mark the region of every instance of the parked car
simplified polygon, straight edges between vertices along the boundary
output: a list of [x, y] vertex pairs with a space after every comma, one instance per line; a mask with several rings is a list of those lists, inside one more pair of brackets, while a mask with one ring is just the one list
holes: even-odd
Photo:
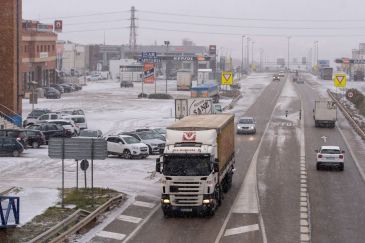
[[132, 81], [121, 81], [120, 86], [121, 87], [125, 87], [126, 88], [130, 87], [134, 87], [134, 85]]
[[25, 149], [27, 145], [27, 137], [23, 129], [1, 129], [0, 132], [0, 137], [9, 137], [14, 138], [22, 144]]
[[81, 130], [83, 129], [87, 129], [88, 127], [87, 128], [87, 123], [85, 115], [67, 115], [69, 116], [65, 116], [64, 119], [70, 119], [74, 121], [76, 125], [78, 125]]
[[47, 99], [52, 98], [58, 99], [61, 98], [61, 94], [60, 91], [57, 90], [57, 89], [50, 87], [46, 87], [44, 88], [45, 90], [44, 95]]
[[81, 130], [80, 133], [79, 137], [94, 138], [102, 138], [103, 136], [103, 134], [101, 130], [97, 130], [83, 129], [85, 130]]
[[50, 120], [56, 120], [63, 119], [66, 115], [67, 117], [67, 115], [57, 112], [58, 113], [54, 112], [53, 113], [49, 113], [41, 115], [42, 116], [38, 117], [39, 118], [35, 120], [34, 119], [33, 124], [38, 124], [46, 122]]
[[146, 158], [149, 154], [148, 148], [146, 144], [142, 143], [137, 139], [131, 136], [125, 135], [111, 135], [113, 136], [109, 136], [106, 138], [107, 144], [107, 148], [108, 154], [122, 156], [127, 159], [138, 158]]
[[40, 116], [49, 113], [51, 113], [51, 110], [47, 109], [35, 109], [30, 113], [29, 113], [26, 119], [25, 121], [24, 119], [23, 125], [24, 127], [28, 125], [34, 124]]
[[44, 124], [34, 125], [29, 127], [29, 129], [42, 131], [45, 136], [46, 142], [47, 145], [48, 143], [50, 138], [57, 137], [70, 137], [71, 135], [60, 125], [55, 124], [43, 123]]
[[66, 84], [59, 84], [64, 88], [64, 92], [67, 93], [69, 93], [73, 91], [73, 89], [70, 85]]
[[339, 146], [321, 146], [320, 150], [316, 150], [317, 155], [316, 158], [317, 158], [316, 165], [317, 170], [319, 170], [323, 167], [335, 167], [342, 171], [344, 170], [344, 155], [345, 151], [341, 150]]
[[238, 122], [237, 125], [237, 134], [255, 134], [256, 132], [256, 122], [254, 118], [252, 117], [241, 117]]
[[0, 137], [0, 155], [4, 156], [8, 156], [19, 157], [22, 152], [24, 151], [24, 147], [23, 146], [16, 138], [10, 137]]
[[163, 141], [166, 141], [165, 136], [164, 136], [158, 132], [153, 129], [147, 128], [140, 128], [142, 129], [137, 129], [134, 131], [139, 132], [151, 133], [151, 136], [156, 139], [159, 139]]
[[160, 134], [165, 137], [166, 135], [166, 128], [156, 128], [152, 129], [152, 130]]
[[78, 125], [72, 120], [59, 119], [57, 120], [48, 120], [47, 122], [52, 124], [56, 124], [60, 125], [67, 130], [67, 131], [70, 135], [75, 136], [80, 134], [80, 129]]
[[80, 109], [62, 109], [64, 110], [60, 110], [59, 112], [66, 115], [85, 115], [84, 111]]
[[165, 141], [158, 139], [157, 139], [149, 132], [123, 132], [118, 135], [128, 135], [133, 137], [137, 139], [141, 142], [147, 145], [149, 149], [149, 154], [159, 154], [163, 153], [165, 146]]
[[45, 136], [42, 131], [29, 129], [24, 129], [25, 135], [26, 133], [27, 141], [27, 146], [34, 148], [38, 148], [42, 145], [44, 145], [46, 144], [46, 140]]
[[56, 89], [62, 94], [63, 92], [64, 94], [64, 89], [61, 85], [57, 84], [53, 84], [49, 86]]

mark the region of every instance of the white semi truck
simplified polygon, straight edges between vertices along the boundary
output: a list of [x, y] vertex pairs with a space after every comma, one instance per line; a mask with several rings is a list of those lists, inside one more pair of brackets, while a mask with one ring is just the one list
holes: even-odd
[[313, 116], [315, 123], [315, 127], [320, 127], [322, 126], [334, 128], [335, 127], [335, 123], [337, 119], [337, 107], [335, 102], [330, 100], [316, 100], [315, 103], [313, 111]]
[[161, 181], [162, 187], [161, 207], [165, 216], [172, 216], [176, 213], [194, 212], [200, 215], [214, 215], [215, 211], [222, 201], [224, 192], [228, 192], [232, 184], [232, 179], [234, 170], [235, 156], [235, 143], [234, 115], [228, 114], [218, 114], [214, 115], [187, 116], [176, 122], [167, 128], [166, 139], [166, 146], [163, 155], [156, 160], [156, 171], [163, 174]]

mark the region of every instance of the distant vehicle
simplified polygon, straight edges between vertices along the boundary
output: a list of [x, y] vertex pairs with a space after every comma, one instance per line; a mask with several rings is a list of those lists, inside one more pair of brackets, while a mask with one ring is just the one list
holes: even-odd
[[134, 85], [132, 81], [121, 81], [120, 83], [120, 87], [125, 87], [126, 88], [130, 87], [134, 87]]
[[0, 137], [0, 155], [3, 156], [8, 156], [19, 157], [22, 152], [24, 151], [24, 147], [23, 146], [16, 138], [10, 137]]
[[86, 129], [88, 128], [86, 119], [85, 115], [69, 115], [67, 116], [66, 116], [62, 119], [70, 119], [74, 121], [75, 123], [81, 130]]
[[26, 119], [25, 121], [24, 119], [23, 125], [24, 127], [28, 125], [34, 124], [40, 116], [44, 114], [51, 113], [51, 110], [47, 109], [35, 109], [30, 113], [29, 113]]
[[42, 132], [38, 130], [24, 129], [24, 131], [27, 137], [27, 146], [29, 146], [33, 148], [38, 148], [42, 145], [44, 145], [46, 144], [46, 140], [45, 136]]
[[142, 143], [137, 139], [131, 136], [125, 135], [117, 135], [115, 136], [111, 135], [113, 136], [109, 136], [106, 138], [107, 144], [107, 148], [108, 154], [122, 156], [126, 159], [141, 158], [146, 158], [149, 154], [148, 148], [146, 144]]
[[64, 110], [60, 110], [57, 112], [67, 115], [85, 115], [84, 111], [80, 109], [62, 109]]
[[48, 144], [50, 138], [57, 137], [70, 137], [71, 135], [60, 125], [54, 124], [44, 123], [42, 124], [29, 126], [28, 129], [37, 130], [42, 131], [44, 135], [46, 140], [46, 144]]
[[61, 85], [57, 84], [53, 84], [49, 86], [56, 89], [62, 94], [63, 92], [64, 94], [64, 89]]
[[131, 136], [137, 139], [141, 142], [147, 145], [149, 149], [149, 154], [162, 154], [165, 147], [165, 141], [160, 139], [156, 139], [154, 135], [152, 133], [148, 132], [123, 132], [118, 135], [126, 135]]
[[285, 72], [284, 71], [280, 71], [278, 75], [280, 77], [285, 77]]
[[319, 74], [321, 79], [324, 80], [332, 80], [333, 76], [333, 68], [329, 67], [325, 67], [320, 69], [319, 70]]
[[190, 71], [178, 71], [177, 74], [177, 90], [180, 91], [188, 91], [191, 89], [192, 85], [192, 73], [191, 75]]
[[0, 132], [0, 137], [9, 137], [14, 138], [22, 144], [25, 149], [27, 146], [27, 138], [26, 134], [23, 129], [1, 129]]
[[304, 84], [304, 78], [302, 76], [298, 76], [297, 81], [296, 79], [296, 83], [300, 84]]
[[64, 128], [73, 136], [79, 135], [80, 133], [80, 129], [78, 125], [72, 120], [58, 119], [60, 120], [48, 120], [47, 122], [52, 124], [56, 124], [60, 125]]
[[274, 74], [272, 78], [273, 81], [280, 81], [280, 78], [278, 74]]
[[219, 101], [220, 96], [219, 95], [219, 88], [218, 84], [208, 83], [210, 84], [204, 84], [196, 86], [191, 88], [191, 97], [194, 98], [211, 98], [213, 99], [213, 103], [218, 103]]
[[[44, 114], [42, 115], [32, 122], [32, 124], [38, 124], [46, 122], [50, 120], [57, 120], [64, 119], [65, 115], [60, 113], [56, 113], [54, 113], [56, 112], [50, 113]], [[31, 125], [30, 123], [29, 125]]]
[[58, 99], [61, 98], [61, 92], [54, 88], [50, 87], [45, 87], [44, 90], [45, 90], [44, 95], [47, 99], [52, 98]]
[[256, 132], [256, 122], [254, 118], [252, 117], [241, 117], [238, 122], [237, 125], [237, 134], [255, 134]]
[[103, 134], [101, 130], [97, 130], [83, 129], [85, 130], [81, 130], [80, 133], [79, 137], [94, 138], [102, 138], [103, 136]]
[[320, 150], [316, 150], [317, 154], [317, 159], [316, 166], [317, 170], [321, 169], [322, 165], [324, 167], [333, 166], [337, 168], [341, 171], [345, 170], [344, 169], [344, 155], [345, 151], [341, 150], [339, 146], [321, 146]]
[[199, 215], [206, 215], [210, 216], [214, 215], [216, 210], [223, 200], [223, 193], [228, 192], [232, 185], [232, 181], [235, 161], [234, 115], [228, 114], [220, 114], [218, 115], [211, 115], [189, 116], [182, 118], [167, 128], [166, 138], [167, 143], [162, 157], [156, 160], [156, 172], [162, 173], [161, 184], [161, 205], [163, 213], [167, 217], [175, 215], [175, 213], [196, 213]]
[[324, 126], [327, 127], [334, 128], [337, 118], [337, 107], [335, 102], [330, 100], [323, 100], [319, 101], [315, 101], [313, 112], [313, 118], [315, 122], [315, 127], [320, 127]]

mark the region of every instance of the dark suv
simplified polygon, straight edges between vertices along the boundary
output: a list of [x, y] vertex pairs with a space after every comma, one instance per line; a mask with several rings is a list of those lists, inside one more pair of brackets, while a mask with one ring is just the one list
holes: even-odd
[[25, 133], [24, 130], [20, 129], [1, 129], [0, 132], [0, 137], [9, 137], [14, 138], [22, 144], [25, 149], [27, 145], [27, 138]]
[[126, 88], [130, 87], [134, 87], [133, 82], [129, 81], [121, 81], [120, 86], [121, 87], [125, 87]]
[[22, 144], [15, 138], [9, 137], [0, 137], [0, 155], [4, 156], [8, 156], [10, 155], [14, 157], [19, 157], [20, 155], [24, 150], [24, 148]]
[[47, 99], [52, 98], [58, 99], [61, 98], [61, 92], [54, 88], [50, 87], [46, 87], [44, 88], [45, 90], [44, 94]]
[[24, 131], [27, 137], [27, 145], [33, 148], [38, 148], [42, 145], [44, 145], [46, 144], [46, 140], [45, 136], [42, 131], [37, 130], [25, 129]]
[[53, 137], [71, 137], [64, 128], [60, 125], [48, 123], [42, 123], [44, 124], [35, 125], [28, 127], [29, 129], [34, 130], [42, 131], [42, 132], [44, 135], [46, 140], [46, 144], [48, 144], [49, 139]]

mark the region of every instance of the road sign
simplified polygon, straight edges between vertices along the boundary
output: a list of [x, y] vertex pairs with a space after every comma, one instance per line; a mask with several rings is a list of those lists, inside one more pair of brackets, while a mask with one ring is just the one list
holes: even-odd
[[142, 58], [156, 58], [157, 57], [156, 52], [142, 52]]
[[350, 92], [347, 93], [347, 96], [348, 98], [352, 98], [354, 95], [354, 93], [350, 91]]
[[81, 170], [86, 171], [87, 170], [89, 166], [89, 162], [85, 159], [81, 161], [80, 166]]
[[155, 81], [155, 74], [154, 72], [155, 68], [154, 70], [155, 66], [154, 63], [144, 63], [144, 83], [149, 84], [153, 84]]
[[334, 86], [337, 87], [346, 87], [346, 74], [335, 74], [334, 81]]
[[233, 73], [231, 72], [222, 72], [221, 83], [223, 85], [232, 85], [233, 83]]
[[107, 155], [107, 145], [106, 140], [102, 139], [73, 138], [51, 138], [49, 142], [48, 153], [48, 157], [56, 159], [75, 159], [80, 160], [87, 159], [102, 160], [106, 159]]

